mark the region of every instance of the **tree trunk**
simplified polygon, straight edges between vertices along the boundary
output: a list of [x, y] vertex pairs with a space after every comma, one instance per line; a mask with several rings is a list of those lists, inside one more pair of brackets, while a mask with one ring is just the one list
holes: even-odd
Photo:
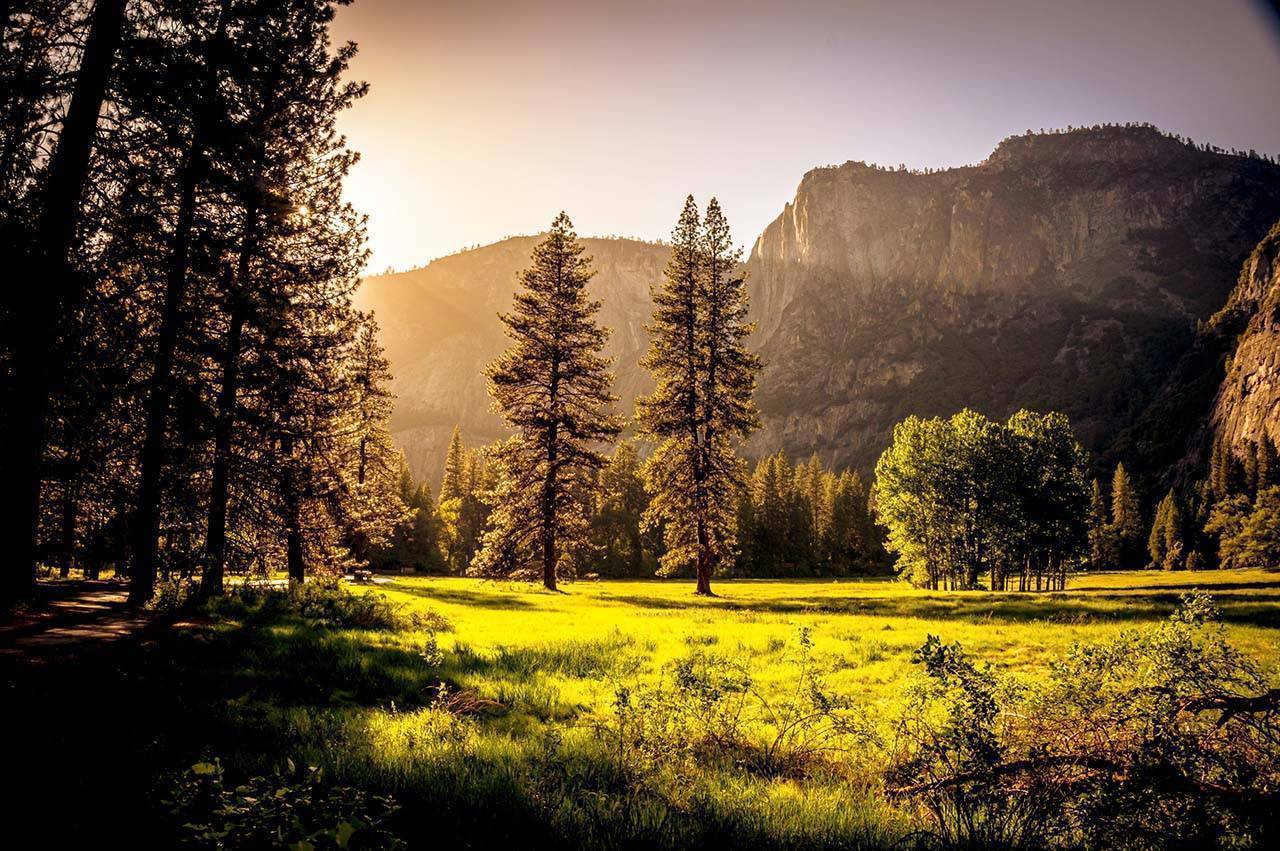
[[291, 513], [291, 518], [287, 532], [287, 560], [288, 576], [290, 585], [305, 583], [305, 565], [302, 536], [300, 525], [300, 513], [295, 505]]
[[147, 403], [147, 412], [143, 446], [140, 457], [140, 484], [134, 543], [134, 559], [129, 600], [134, 606], [147, 602], [152, 596], [156, 576], [161, 494], [161, 474], [165, 459], [167, 422], [172, 394], [172, 383], [182, 306], [186, 296], [191, 235], [194, 224], [198, 163], [202, 155], [199, 138], [194, 138], [188, 150], [181, 170], [182, 178], [179, 210], [164, 297], [162, 320], [159, 328]]
[[239, 378], [239, 359], [241, 354], [243, 331], [247, 318], [247, 307], [241, 293], [233, 293], [227, 338], [223, 355], [221, 384], [217, 406], [214, 454], [212, 468], [210, 503], [206, 541], [206, 564], [201, 583], [201, 595], [206, 598], [223, 594], [224, 577], [226, 558], [226, 534], [232, 443]]
[[301, 502], [294, 468], [293, 449], [294, 449], [292, 436], [287, 436], [281, 440], [281, 454], [284, 461], [288, 466], [285, 471], [282, 496], [285, 503], [287, 571], [290, 585], [305, 583], [305, 562], [301, 523]]
[[180, 170], [179, 206], [166, 282], [162, 319], [158, 332], [157, 347], [149, 389], [143, 447], [140, 458], [140, 489], [129, 602], [134, 605], [145, 603], [153, 592], [156, 574], [161, 494], [161, 475], [166, 453], [165, 436], [171, 397], [173, 372], [183, 304], [186, 298], [189, 274], [189, 257], [196, 210], [196, 195], [204, 165], [205, 138], [213, 121], [214, 101], [217, 95], [218, 67], [216, 58], [224, 38], [230, 0], [223, 0], [216, 33], [205, 45], [205, 79], [199, 97], [192, 136]]
[[709, 538], [704, 516], [700, 513], [697, 522], [698, 553], [697, 560], [697, 583], [696, 594], [706, 596], [714, 596], [711, 586], [712, 563], [711, 565]]
[[[10, 363], [12, 393], [6, 404], [12, 413], [4, 462], [15, 505], [0, 514], [0, 538], [13, 548], [13, 565], [0, 572], [0, 605], [27, 598], [34, 591], [42, 459], [45, 440], [45, 423], [54, 376], [62, 372], [57, 342], [60, 320], [78, 307], [86, 294], [83, 281], [68, 264], [68, 254], [75, 234], [97, 126], [110, 72], [121, 40], [126, 0], [97, 0], [71, 100], [47, 173], [47, 181], [40, 201], [34, 255], [23, 259], [29, 268], [24, 276], [20, 267], [15, 278], [42, 282], [25, 293], [30, 300], [15, 318]], [[10, 11], [6, 2], [5, 21]]]
[[75, 561], [74, 557], [76, 538], [76, 530], [78, 515], [78, 489], [72, 474], [64, 483], [61, 538], [62, 549], [60, 567], [60, 575], [64, 578], [68, 577]]

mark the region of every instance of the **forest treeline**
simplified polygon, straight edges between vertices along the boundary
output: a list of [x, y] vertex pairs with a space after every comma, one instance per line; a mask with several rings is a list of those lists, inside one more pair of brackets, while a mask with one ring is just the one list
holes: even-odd
[[[793, 466], [782, 452], [758, 461], [753, 473], [745, 474], [737, 502], [738, 540], [733, 563], [723, 571], [726, 575], [746, 577], [850, 576], [888, 573], [889, 562], [868, 505], [868, 492], [857, 472], [828, 470], [816, 456]], [[374, 569], [465, 575], [477, 553], [497, 497], [497, 471], [486, 461], [487, 447], [466, 448], [456, 428], [448, 449], [439, 498], [434, 497], [429, 483], [416, 483], [406, 463], [401, 470], [401, 493], [414, 518], [398, 527], [386, 544], [369, 553]], [[563, 576], [644, 578], [656, 575], [664, 550], [662, 534], [643, 523], [650, 498], [645, 488], [642, 460], [633, 440], [620, 441], [592, 482], [587, 510], [588, 533], [561, 567]]]
[[129, 577], [135, 604], [151, 599], [159, 577], [194, 577], [207, 595], [220, 593], [226, 570], [284, 569], [297, 581], [317, 571], [336, 573], [390, 533], [408, 514], [397, 489], [397, 458], [386, 432], [389, 374], [372, 318], [354, 310], [350, 299], [366, 259], [364, 219], [341, 199], [343, 179], [356, 158], [335, 130], [335, 117], [365, 93], [364, 85], [343, 80], [355, 47], [330, 45], [328, 31], [337, 3], [326, 0], [97, 0], [27, 0], [2, 5], [3, 63], [0, 67], [0, 244], [12, 277], [4, 299], [4, 479], [15, 499], [3, 516], [3, 538], [13, 554], [2, 573], [5, 600], [30, 595], [38, 562], [96, 574], [108, 563]]

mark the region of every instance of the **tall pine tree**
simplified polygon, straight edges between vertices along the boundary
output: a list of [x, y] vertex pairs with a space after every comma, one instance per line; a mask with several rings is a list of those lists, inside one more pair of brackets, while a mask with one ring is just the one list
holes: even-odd
[[594, 273], [568, 217], [562, 212], [556, 218], [547, 237], [534, 249], [532, 265], [520, 274], [523, 290], [516, 295], [513, 312], [502, 317], [512, 344], [486, 371], [494, 408], [517, 433], [498, 447], [495, 456], [501, 472], [497, 505], [472, 569], [481, 574], [510, 573], [539, 562], [545, 588], [556, 590], [559, 559], [588, 535], [586, 496], [595, 475], [608, 461], [598, 448], [618, 436], [622, 422], [610, 411], [616, 399], [611, 393], [610, 360], [601, 354], [609, 333], [596, 323], [600, 303], [589, 298], [586, 287]]
[[659, 443], [645, 470], [652, 497], [648, 513], [650, 524], [662, 523], [668, 551], [663, 558], [663, 573], [672, 573], [691, 563], [695, 567], [698, 594], [711, 595], [711, 578], [718, 563], [732, 554], [736, 543], [737, 498], [743, 484], [742, 466], [734, 451], [734, 443], [759, 425], [752, 398], [760, 361], [746, 349], [745, 340], [753, 328], [747, 321], [748, 303], [744, 278], [737, 272], [739, 257], [718, 202], [713, 198], [701, 223], [693, 197], [688, 197], [673, 233], [671, 258], [664, 273], [664, 286], [655, 295], [651, 346], [642, 364], [655, 376], [656, 392], [638, 401], [637, 419], [644, 434]]

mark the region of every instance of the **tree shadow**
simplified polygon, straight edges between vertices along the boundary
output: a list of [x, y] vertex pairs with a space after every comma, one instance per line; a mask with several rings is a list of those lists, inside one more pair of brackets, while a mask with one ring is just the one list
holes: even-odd
[[[881, 596], [831, 598], [784, 597], [746, 600], [725, 596], [714, 599], [688, 599], [634, 595], [621, 595], [608, 598], [613, 602], [651, 610], [715, 609], [778, 615], [847, 615], [924, 620], [962, 620], [976, 623], [1087, 622], [1153, 622], [1167, 617], [1180, 604], [1181, 594], [1175, 591], [1144, 594], [1100, 593], [1101, 589], [1084, 593], [1018, 594], [975, 592], [957, 592], [953, 597]], [[1223, 622], [1280, 630], [1280, 606], [1275, 602], [1251, 600], [1246, 602], [1229, 596], [1217, 600]]]
[[543, 607], [520, 596], [506, 593], [481, 592], [458, 588], [423, 587], [397, 583], [386, 586], [392, 590], [418, 597], [435, 601], [482, 608], [504, 610], [535, 610]]

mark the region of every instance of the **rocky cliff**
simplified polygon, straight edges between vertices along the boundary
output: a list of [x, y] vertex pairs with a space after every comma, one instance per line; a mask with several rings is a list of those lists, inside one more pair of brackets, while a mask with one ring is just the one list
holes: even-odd
[[1218, 436], [1240, 453], [1257, 445], [1264, 434], [1274, 443], [1280, 444], [1280, 223], [1276, 224], [1246, 261], [1238, 282], [1225, 310], [1242, 317], [1244, 328], [1227, 363], [1226, 375], [1217, 393], [1209, 420], [1211, 433]]
[[[519, 271], [528, 265], [537, 237], [519, 237], [442, 258], [418, 270], [367, 278], [356, 295], [358, 307], [375, 312], [395, 377], [393, 389], [397, 397], [392, 423], [393, 436], [405, 450], [413, 473], [438, 487], [445, 449], [455, 424], [460, 426], [468, 445], [488, 443], [505, 435], [498, 417], [491, 412], [482, 369], [505, 348], [506, 339], [497, 314], [509, 310]], [[637, 363], [649, 341], [644, 328], [650, 313], [649, 285], [659, 280], [669, 252], [665, 246], [632, 240], [587, 238], [583, 240], [598, 272], [591, 285], [592, 294], [602, 302], [601, 323], [613, 330], [608, 351], [614, 358], [621, 412], [631, 413], [635, 396], [650, 385]]]
[[766, 424], [747, 449], [759, 452], [782, 446], [796, 456], [816, 451], [828, 461], [868, 468], [885, 446], [893, 424], [909, 414], [947, 414], [967, 405], [1000, 418], [1021, 406], [1066, 411], [1090, 447], [1103, 452], [1147, 410], [1193, 340], [1196, 326], [1224, 305], [1241, 262], [1280, 214], [1280, 167], [1266, 161], [1205, 151], [1144, 127], [1117, 127], [1010, 138], [980, 165], [931, 173], [889, 171], [856, 163], [810, 171], [792, 201], [758, 239], [748, 261], [759, 350], [767, 362], [757, 396]]

